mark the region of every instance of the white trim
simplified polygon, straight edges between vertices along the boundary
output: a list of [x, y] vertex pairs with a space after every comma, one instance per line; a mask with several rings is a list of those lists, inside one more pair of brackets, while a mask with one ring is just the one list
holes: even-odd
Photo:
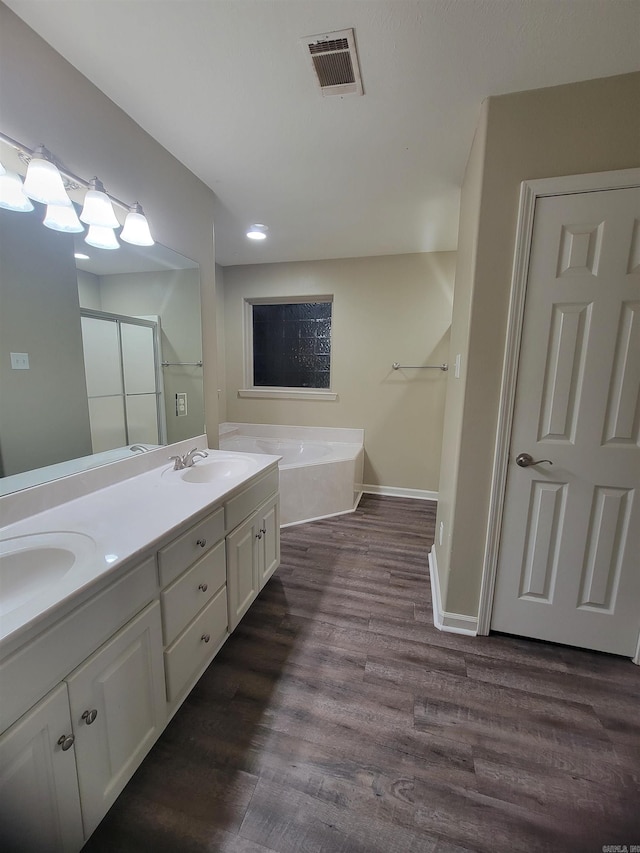
[[442, 610], [439, 579], [435, 546], [431, 547], [428, 557], [431, 587], [434, 625], [439, 631], [473, 636], [477, 636], [477, 618], [462, 614], [456, 614], [448, 612]]
[[367, 494], [381, 495], [385, 496], [402, 497], [420, 500], [438, 501], [438, 491], [433, 491], [396, 487], [367, 484], [363, 484], [357, 487]]
[[290, 399], [337, 400], [339, 395], [335, 392], [313, 389], [259, 388], [247, 388], [238, 390], [237, 394], [239, 398], [278, 399]]
[[632, 659], [632, 662], [637, 665], [640, 665], [640, 632], [639, 630], [638, 642], [635, 655]]
[[524, 316], [525, 298], [536, 202], [540, 197], [635, 187], [640, 185], [640, 169], [624, 170], [526, 181], [521, 184], [507, 329], [491, 487], [486, 541], [481, 584], [478, 620], [478, 634], [486, 635], [490, 632], [495, 582], [497, 570], [515, 396], [520, 346]]
[[353, 507], [349, 509], [316, 517], [295, 521], [280, 525], [280, 528], [283, 529], [334, 517], [353, 513], [357, 509], [363, 493], [364, 492], [359, 491], [356, 496]]

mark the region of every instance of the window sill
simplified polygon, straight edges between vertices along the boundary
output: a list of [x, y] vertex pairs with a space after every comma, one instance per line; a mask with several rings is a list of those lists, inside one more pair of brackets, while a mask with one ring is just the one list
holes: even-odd
[[278, 399], [288, 399], [325, 400], [334, 401], [338, 399], [338, 394], [329, 390], [311, 389], [279, 388], [249, 388], [247, 389], [239, 389], [237, 393], [239, 398]]

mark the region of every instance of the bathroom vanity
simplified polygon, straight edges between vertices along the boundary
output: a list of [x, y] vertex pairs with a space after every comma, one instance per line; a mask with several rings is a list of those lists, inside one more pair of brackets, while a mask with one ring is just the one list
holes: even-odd
[[[0, 601], [0, 846], [3, 850], [72, 851], [80, 850], [183, 701], [279, 564], [278, 458], [212, 451], [185, 472], [172, 470], [166, 460], [174, 448], [161, 448], [136, 465], [149, 469], [133, 475], [122, 463], [114, 481], [68, 501], [17, 521], [0, 531]], [[39, 587], [30, 591], [23, 580], [31, 571]], [[37, 567], [52, 564], [52, 579]]]

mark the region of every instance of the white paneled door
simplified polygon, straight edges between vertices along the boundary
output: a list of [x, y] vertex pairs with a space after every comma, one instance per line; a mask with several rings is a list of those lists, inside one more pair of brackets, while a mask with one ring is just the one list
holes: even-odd
[[495, 630], [630, 656], [636, 653], [640, 622], [640, 189], [627, 188], [539, 198], [536, 203], [497, 576], [491, 626]]

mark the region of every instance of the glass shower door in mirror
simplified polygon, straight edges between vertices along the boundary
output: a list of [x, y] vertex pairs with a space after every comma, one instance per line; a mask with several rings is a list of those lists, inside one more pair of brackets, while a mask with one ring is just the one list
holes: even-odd
[[98, 312], [82, 311], [82, 331], [92, 447], [95, 453], [135, 443], [157, 445], [165, 441], [164, 408], [162, 401], [162, 387], [159, 369], [159, 320], [126, 317]]

